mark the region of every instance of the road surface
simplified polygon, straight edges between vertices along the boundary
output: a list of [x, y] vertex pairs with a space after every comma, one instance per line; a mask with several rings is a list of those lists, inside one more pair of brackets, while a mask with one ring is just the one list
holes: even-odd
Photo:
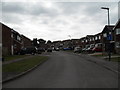
[[117, 88], [118, 86], [118, 75], [115, 73], [101, 66], [87, 60], [85, 59], [87, 58], [82, 57], [79, 55], [75, 55], [75, 54], [62, 51], [55, 51], [49, 54], [50, 59], [38, 67], [34, 70], [21, 77], [11, 81], [3, 84], [3, 88]]

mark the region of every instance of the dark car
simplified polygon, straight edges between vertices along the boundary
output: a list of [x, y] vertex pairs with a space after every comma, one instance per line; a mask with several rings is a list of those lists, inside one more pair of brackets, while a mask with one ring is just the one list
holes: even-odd
[[40, 54], [43, 52], [45, 52], [45, 49], [43, 48], [37, 48], [37, 53]]
[[30, 46], [31, 47], [22, 48], [20, 52], [21, 55], [28, 54], [33, 54], [34, 55], [37, 51], [38, 50], [34, 47]]
[[72, 48], [63, 48], [64, 52], [66, 50], [72, 50]]
[[48, 52], [52, 52], [52, 48], [48, 48], [47, 51]]

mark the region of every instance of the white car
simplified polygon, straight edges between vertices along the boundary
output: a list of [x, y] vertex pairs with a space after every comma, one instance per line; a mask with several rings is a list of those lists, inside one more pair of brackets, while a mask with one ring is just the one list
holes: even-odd
[[74, 49], [74, 53], [78, 53], [76, 52], [80, 53], [81, 52], [81, 48], [79, 47], [75, 47]]

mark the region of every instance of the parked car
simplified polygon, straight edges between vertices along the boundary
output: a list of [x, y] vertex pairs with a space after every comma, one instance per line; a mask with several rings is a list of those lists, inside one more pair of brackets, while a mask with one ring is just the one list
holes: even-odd
[[87, 50], [90, 46], [91, 45], [86, 45], [86, 47], [82, 49], [82, 52], [86, 52]]
[[28, 54], [33, 54], [34, 55], [37, 51], [38, 50], [34, 47], [30, 46], [31, 47], [22, 48], [20, 52], [21, 55]]
[[92, 44], [86, 49], [86, 52], [90, 53], [94, 52], [92, 51], [95, 46], [96, 45]]
[[37, 48], [37, 53], [40, 54], [43, 52], [45, 52], [45, 49], [43, 48]]
[[95, 47], [91, 50], [94, 52], [102, 52], [102, 43], [98, 43], [96, 45], [95, 43]]
[[74, 53], [80, 53], [81, 52], [81, 48], [79, 47], [75, 47], [74, 49]]
[[61, 50], [58, 48], [53, 49], [56, 51], [57, 51]]
[[63, 48], [64, 52], [66, 50], [72, 50], [72, 48]]
[[52, 52], [52, 48], [48, 48], [47, 51], [48, 52]]

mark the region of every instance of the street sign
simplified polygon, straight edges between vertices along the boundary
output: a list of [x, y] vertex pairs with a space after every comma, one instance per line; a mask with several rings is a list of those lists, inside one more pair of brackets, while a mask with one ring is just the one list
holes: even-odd
[[112, 35], [110, 34], [107, 35], [107, 40], [112, 40]]

